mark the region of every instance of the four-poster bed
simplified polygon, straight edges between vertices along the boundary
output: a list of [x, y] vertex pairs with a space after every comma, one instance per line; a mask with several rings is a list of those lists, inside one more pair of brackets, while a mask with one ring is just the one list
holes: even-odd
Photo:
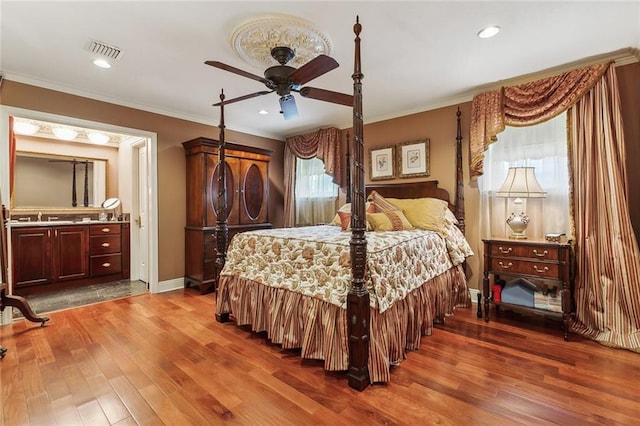
[[[472, 253], [462, 234], [453, 222], [463, 223], [464, 215], [460, 180], [456, 190], [456, 206], [450, 203], [449, 194], [434, 181], [397, 185], [365, 185], [362, 107], [362, 78], [360, 56], [360, 23], [354, 25], [355, 47], [352, 150], [350, 234], [340, 227], [322, 226], [302, 228], [286, 228], [237, 234], [228, 248], [225, 166], [221, 167], [218, 179], [217, 246], [216, 268], [222, 272], [218, 280], [216, 319], [224, 323], [233, 315], [238, 325], [251, 324], [253, 331], [266, 331], [269, 339], [285, 348], [301, 348], [303, 358], [323, 359], [327, 371], [347, 370], [349, 386], [361, 391], [372, 382], [385, 382], [389, 380], [390, 366], [398, 364], [406, 357], [406, 351], [418, 349], [421, 335], [431, 333], [434, 320], [440, 320], [458, 305], [468, 304], [468, 291], [463, 267], [464, 259]], [[389, 232], [366, 232], [367, 214], [365, 207], [367, 196], [385, 203], [385, 197], [444, 200], [442, 215], [449, 207], [456, 217], [439, 233], [409, 226]], [[220, 145], [218, 164], [224, 164], [225, 154], [224, 94], [221, 93]], [[461, 155], [460, 114], [458, 110], [457, 178], [461, 180]], [[402, 216], [397, 208], [388, 218]], [[239, 270], [253, 275], [240, 275]]]

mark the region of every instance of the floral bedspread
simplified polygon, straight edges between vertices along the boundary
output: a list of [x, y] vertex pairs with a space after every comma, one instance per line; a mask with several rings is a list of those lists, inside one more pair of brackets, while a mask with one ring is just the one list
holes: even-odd
[[[325, 301], [346, 309], [346, 301], [351, 279], [350, 242], [351, 232], [341, 232], [340, 226], [312, 226], [298, 228], [282, 228], [244, 232], [234, 236], [228, 248], [226, 262], [221, 275], [230, 275], [258, 282], [274, 288], [283, 288]], [[366, 281], [372, 307], [383, 312], [419, 286], [463, 261], [468, 256], [473, 254], [463, 235], [456, 228], [443, 236], [431, 231], [419, 230], [384, 232], [367, 232], [367, 258]]]

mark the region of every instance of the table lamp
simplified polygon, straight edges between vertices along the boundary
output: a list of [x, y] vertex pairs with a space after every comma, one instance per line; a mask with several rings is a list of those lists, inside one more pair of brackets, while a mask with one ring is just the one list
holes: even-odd
[[522, 198], [542, 198], [546, 196], [546, 192], [543, 191], [535, 176], [535, 167], [511, 167], [503, 184], [496, 193], [497, 197], [514, 198], [514, 212], [508, 217], [506, 221], [513, 233], [508, 238], [515, 239], [526, 239], [525, 231], [531, 219], [523, 211], [523, 202]]

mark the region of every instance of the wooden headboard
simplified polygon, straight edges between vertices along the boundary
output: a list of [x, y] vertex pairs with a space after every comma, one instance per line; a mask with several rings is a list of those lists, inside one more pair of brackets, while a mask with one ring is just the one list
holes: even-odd
[[368, 184], [365, 191], [366, 197], [374, 190], [384, 197], [395, 198], [423, 198], [428, 197], [441, 199], [447, 201], [452, 212], [455, 207], [451, 204], [449, 192], [442, 188], [439, 188], [437, 180], [426, 181], [409, 183], [395, 184]]

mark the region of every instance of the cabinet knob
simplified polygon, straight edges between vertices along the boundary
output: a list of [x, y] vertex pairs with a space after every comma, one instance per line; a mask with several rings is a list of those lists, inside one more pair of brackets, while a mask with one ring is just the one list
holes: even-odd
[[111, 266], [111, 263], [107, 262], [106, 262], [101, 265], [106, 268], [107, 268]]
[[512, 267], [513, 265], [512, 261], [505, 265], [501, 260], [499, 263], [499, 266], [504, 269], [508, 269]]
[[104, 228], [102, 228], [102, 232], [107, 233], [111, 232], [110, 231], [110, 229], [106, 227]]
[[509, 246], [506, 250], [501, 246], [499, 246], [498, 249], [500, 253], [507, 254], [512, 252], [512, 248], [510, 247]]
[[533, 249], [533, 253], [538, 257], [544, 257], [549, 253], [547, 252], [549, 251], [545, 250], [541, 253], [540, 253], [535, 249]]
[[545, 266], [542, 268], [538, 268], [538, 265], [533, 265], [533, 267], [535, 271], [540, 273], [544, 273], [549, 271], [549, 268], [546, 266]]
[[110, 243], [106, 242], [104, 243], [102, 243], [102, 247], [106, 247], [105, 248], [110, 246]]

